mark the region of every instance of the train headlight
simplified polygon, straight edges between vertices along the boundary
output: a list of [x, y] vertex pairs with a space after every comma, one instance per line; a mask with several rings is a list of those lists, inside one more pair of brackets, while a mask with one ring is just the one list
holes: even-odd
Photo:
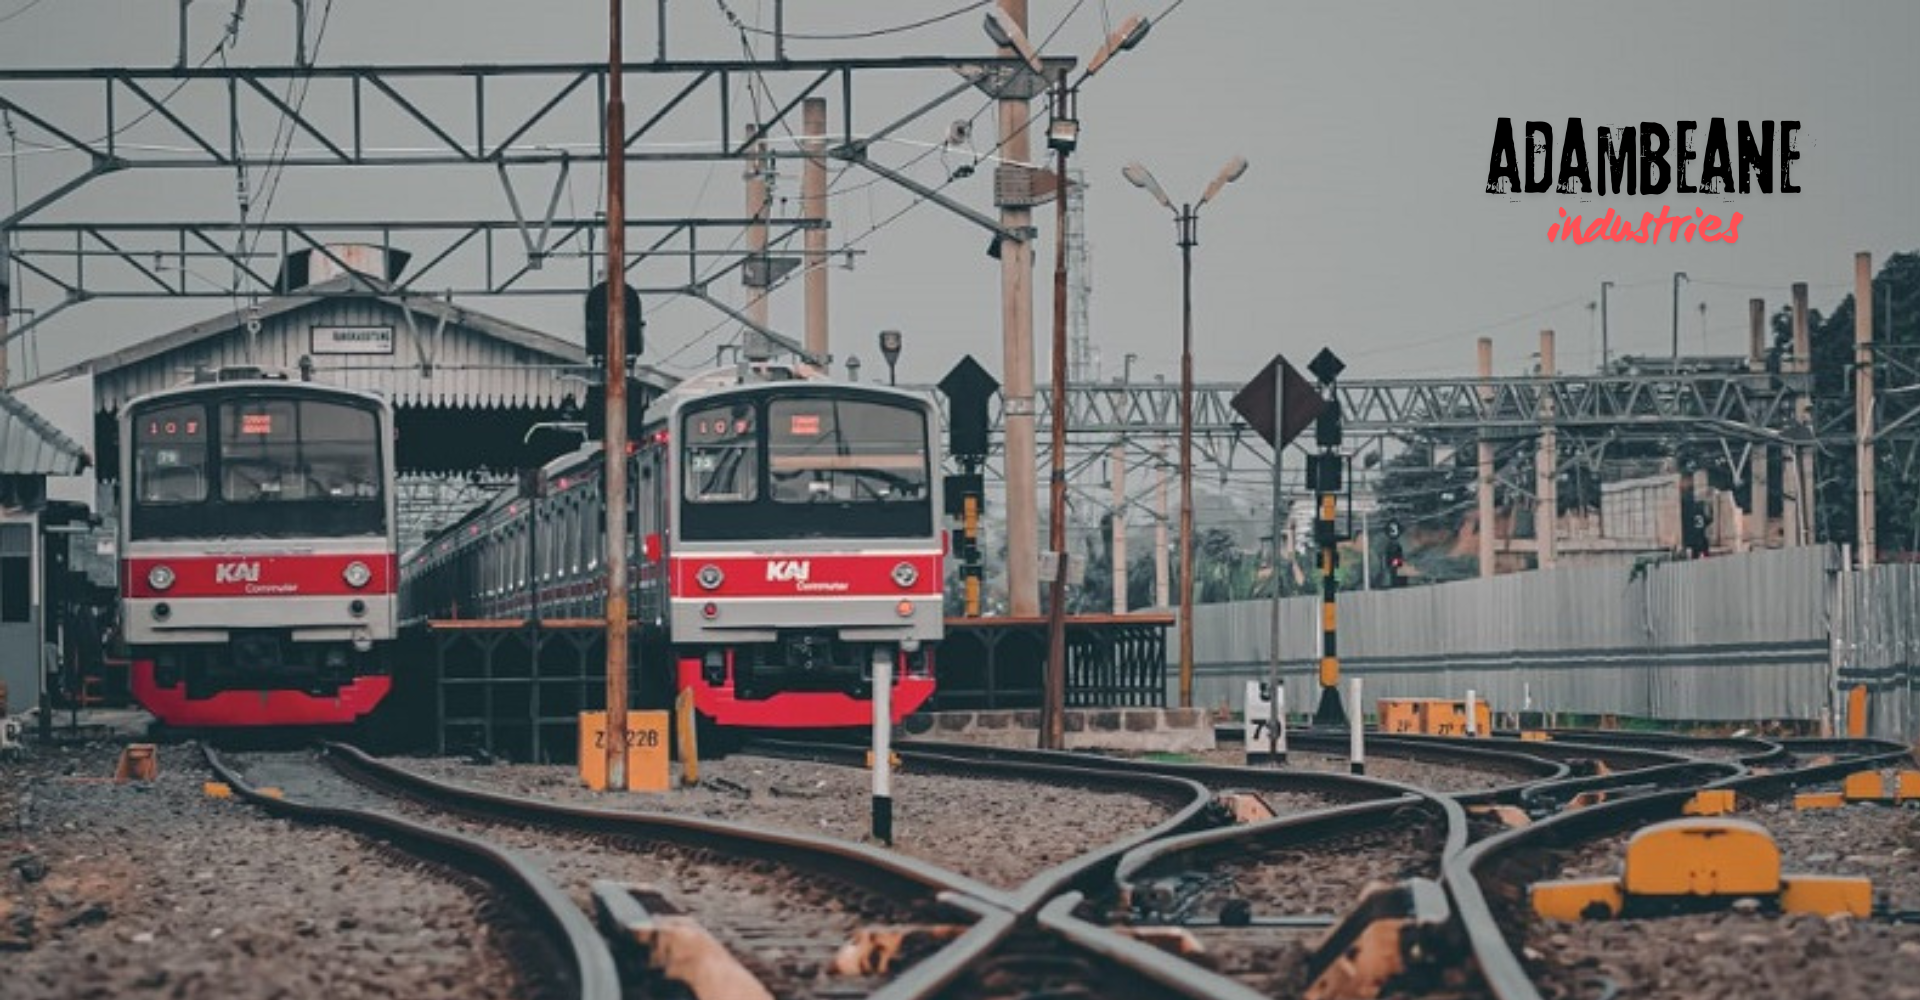
[[914, 603], [905, 599], [897, 603], [896, 610], [897, 614], [901, 617], [910, 617], [914, 610]]
[[166, 565], [154, 565], [147, 575], [147, 582], [152, 589], [158, 591], [166, 591], [174, 584], [176, 577], [174, 572]]
[[372, 575], [370, 568], [363, 562], [357, 560], [348, 564], [343, 571], [343, 578], [348, 585], [356, 589], [364, 587], [371, 581]]
[[891, 578], [898, 586], [904, 589], [912, 587], [918, 580], [918, 569], [910, 562], [903, 561], [896, 564], [891, 571]]
[[696, 581], [701, 588], [709, 591], [716, 590], [723, 584], [725, 577], [723, 571], [716, 565], [708, 564], [701, 567], [696, 574]]

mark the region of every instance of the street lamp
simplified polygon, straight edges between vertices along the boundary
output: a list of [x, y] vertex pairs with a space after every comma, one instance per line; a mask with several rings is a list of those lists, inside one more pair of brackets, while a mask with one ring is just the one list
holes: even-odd
[[1192, 468], [1193, 381], [1192, 358], [1192, 249], [1197, 243], [1197, 212], [1226, 186], [1243, 176], [1249, 164], [1243, 156], [1235, 156], [1222, 167], [1197, 203], [1175, 207], [1151, 173], [1141, 163], [1128, 163], [1122, 174], [1132, 184], [1147, 191], [1175, 216], [1177, 241], [1182, 257], [1182, 331], [1180, 445], [1180, 618], [1179, 625], [1180, 703], [1182, 708], [1192, 708], [1193, 668], [1193, 535]]
[[[1069, 82], [1064, 71], [1055, 81], [1046, 143], [1056, 156], [1055, 184], [1056, 230], [1051, 385], [1052, 389], [1049, 534], [1054, 566], [1049, 588], [1048, 637], [1041, 734], [1042, 748], [1064, 748], [1064, 690], [1066, 682], [1065, 606], [1068, 559], [1066, 513], [1067, 350], [1067, 192], [1069, 155], [1077, 148], [1080, 128], [1075, 111], [1078, 88], [1108, 63], [1117, 53], [1132, 49], [1144, 39], [1152, 24], [1145, 18], [1135, 14], [1109, 35], [1077, 80]], [[1041, 58], [1017, 24], [997, 6], [988, 11], [984, 29], [995, 43], [1015, 50], [1037, 74], [1044, 71]]]
[[902, 333], [897, 330], [882, 330], [878, 336], [879, 348], [889, 369], [889, 385], [897, 385], [895, 370], [902, 346]]

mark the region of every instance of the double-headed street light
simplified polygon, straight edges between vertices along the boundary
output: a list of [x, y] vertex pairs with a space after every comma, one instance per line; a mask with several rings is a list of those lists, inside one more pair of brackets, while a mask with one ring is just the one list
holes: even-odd
[[1235, 156], [1224, 165], [1197, 202], [1176, 207], [1151, 173], [1141, 163], [1129, 163], [1123, 170], [1123, 176], [1132, 184], [1147, 191], [1175, 215], [1177, 240], [1182, 256], [1182, 329], [1180, 444], [1180, 535], [1179, 688], [1181, 708], [1192, 708], [1193, 684], [1193, 553], [1192, 446], [1193, 392], [1192, 342], [1192, 249], [1197, 243], [1197, 215], [1199, 209], [1214, 198], [1228, 184], [1242, 177], [1249, 164], [1243, 156]]
[[[1144, 39], [1152, 26], [1149, 20], [1136, 14], [1120, 24], [1088, 62], [1079, 78], [1069, 83], [1064, 72], [1055, 81], [1046, 143], [1056, 156], [1055, 197], [1057, 212], [1051, 383], [1052, 389], [1049, 534], [1054, 570], [1049, 584], [1048, 637], [1041, 734], [1042, 748], [1064, 748], [1064, 691], [1066, 680], [1065, 606], [1068, 557], [1066, 514], [1067, 350], [1067, 192], [1069, 155], [1077, 148], [1080, 128], [1075, 108], [1078, 88], [1121, 52], [1132, 49]], [[996, 6], [986, 16], [985, 31], [996, 44], [1014, 49], [1035, 73], [1043, 72], [1042, 58], [1013, 19]]]

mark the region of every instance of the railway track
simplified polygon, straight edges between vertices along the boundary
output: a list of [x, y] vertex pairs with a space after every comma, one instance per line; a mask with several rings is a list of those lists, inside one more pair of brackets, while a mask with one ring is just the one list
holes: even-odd
[[[1863, 950], [1883, 964], [1896, 961], [1896, 945], [1919, 938], [1851, 931], [1847, 919], [1770, 915], [1754, 900], [1727, 913], [1558, 924], [1532, 915], [1527, 887], [1560, 873], [1617, 875], [1627, 839], [1650, 824], [1678, 817], [1697, 789], [1733, 791], [1741, 805], [1737, 817], [1804, 838], [1798, 847], [1781, 840], [1792, 871], [1796, 849], [1806, 858], [1837, 860], [1805, 849], [1821, 820], [1800, 817], [1778, 801], [1797, 790], [1833, 783], [1853, 772], [1911, 762], [1905, 747], [1870, 741], [1814, 741], [1786, 747], [1795, 757], [1834, 757], [1827, 763], [1762, 773], [1719, 761], [1660, 769], [1672, 785], [1563, 812], [1475, 844], [1447, 860], [1444, 879], [1488, 991], [1499, 1000], [1605, 996], [1670, 997], [1767, 993], [1807, 995], [1830, 990], [1835, 976], [1855, 976], [1850, 961], [1810, 962], [1848, 952], [1831, 938], [1880, 942]], [[1908, 813], [1857, 805], [1823, 834], [1834, 837], [1844, 824], [1888, 820], [1906, 825], [1901, 836], [1914, 834]], [[1814, 864], [1811, 874], [1834, 874], [1835, 866]], [[1920, 881], [1908, 888], [1920, 897]]]
[[203, 748], [207, 765], [236, 795], [270, 812], [298, 820], [342, 827], [390, 845], [426, 864], [481, 886], [496, 903], [490, 915], [498, 924], [524, 982], [541, 997], [587, 1000], [619, 1000], [622, 990], [613, 957], [589, 921], [543, 873], [493, 844], [430, 824], [352, 804], [303, 801], [257, 787], [211, 746]]
[[[1487, 791], [1449, 795], [1373, 778], [1318, 771], [1255, 769], [929, 743], [902, 747], [904, 771], [1148, 797], [1165, 808], [1164, 818], [1011, 884], [995, 884], [871, 846], [684, 816], [588, 808], [451, 785], [404, 770], [344, 746], [250, 762], [240, 782], [279, 781], [288, 798], [255, 800], [351, 826], [374, 816], [483, 846], [532, 870], [578, 925], [593, 911], [618, 943], [622, 924], [607, 900], [617, 896], [652, 920], [696, 922], [766, 995], [887, 1000], [1293, 996], [1317, 982], [1359, 975], [1350, 959], [1380, 926], [1391, 927], [1400, 960], [1389, 985], [1397, 995], [1490, 996], [1498, 1000], [1589, 1000], [1633, 978], [1634, 971], [1593, 975], [1594, 962], [1636, 948], [1677, 960], [1687, 947], [1758, 940], [1753, 928], [1706, 926], [1680, 941], [1630, 919], [1599, 927], [1544, 927], [1529, 915], [1526, 887], [1549, 874], [1611, 865], [1634, 829], [1675, 815], [1699, 788], [1733, 789], [1751, 811], [1794, 790], [1904, 758], [1903, 749], [1870, 741], [1714, 741], [1713, 752], [1637, 734], [1622, 748], [1598, 742], [1607, 734], [1579, 733], [1584, 742], [1455, 742], [1387, 737], [1379, 749], [1438, 760], [1527, 768], [1534, 778], [1492, 791], [1525, 806], [1535, 821], [1470, 844], [1465, 804], [1494, 797]], [[755, 741], [752, 753], [860, 768], [864, 749], [844, 744]], [[1573, 777], [1571, 759], [1633, 764], [1633, 769]], [[568, 975], [546, 972], [558, 995], [573, 995]]]
[[[326, 745], [319, 754], [275, 755], [243, 762], [246, 771], [281, 782], [284, 805], [357, 815], [384, 812], [407, 823], [486, 843], [551, 877], [552, 894], [572, 898], [575, 918], [591, 908], [619, 938], [621, 896], [652, 918], [696, 921], [752, 980], [777, 997], [871, 997], [887, 1000], [985, 996], [1014, 998], [1063, 996], [1067, 978], [1090, 986], [1089, 996], [1157, 998], [1216, 996], [1229, 985], [1137, 941], [1093, 937], [1093, 945], [1039, 925], [1041, 907], [1067, 887], [1096, 879], [1121, 849], [1201, 823], [1207, 802], [1204, 788], [1175, 778], [1145, 782], [1153, 794], [1182, 805], [1166, 822], [1105, 848], [1049, 869], [1016, 890], [990, 886], [935, 866], [864, 845], [679, 816], [585, 808], [454, 786], [405, 771], [342, 745]], [[1050, 778], [1104, 787], [1121, 787], [1103, 772], [1085, 776], [1059, 768]], [[702, 997], [729, 997], [726, 987], [711, 987]], [[248, 779], [233, 762], [223, 762], [236, 780]], [[638, 884], [639, 893], [612, 891]]]

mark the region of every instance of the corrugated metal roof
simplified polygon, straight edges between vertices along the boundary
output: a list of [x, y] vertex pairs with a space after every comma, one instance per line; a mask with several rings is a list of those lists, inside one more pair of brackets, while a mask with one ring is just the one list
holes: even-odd
[[11, 394], [0, 389], [0, 474], [65, 476], [78, 475], [92, 462], [83, 448]]
[[[439, 299], [386, 295], [376, 291], [353, 295], [349, 277], [341, 277], [313, 286], [310, 294], [271, 299], [254, 308], [232, 311], [47, 376], [42, 381], [86, 369], [95, 375], [95, 408], [102, 412], [113, 412], [133, 398], [181, 383], [198, 367], [213, 369], [241, 364], [298, 371], [302, 357], [310, 361], [316, 380], [379, 393], [400, 406], [455, 408], [556, 407], [568, 396], [584, 401], [587, 358], [581, 346], [505, 320], [475, 312]], [[315, 327], [381, 327], [391, 331], [387, 349], [378, 353], [324, 354], [316, 343]], [[672, 382], [644, 369], [639, 378], [663, 392]], [[249, 320], [259, 323], [249, 334]]]

